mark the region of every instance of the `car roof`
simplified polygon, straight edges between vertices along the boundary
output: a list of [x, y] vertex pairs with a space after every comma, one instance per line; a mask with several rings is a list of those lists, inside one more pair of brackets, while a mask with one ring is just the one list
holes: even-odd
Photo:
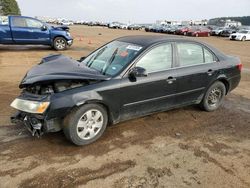
[[178, 36], [160, 35], [133, 35], [131, 36], [126, 36], [116, 39], [118, 41], [125, 42], [138, 45], [143, 47], [146, 48], [147, 48], [155, 44], [166, 42], [193, 42], [201, 44], [207, 47], [213, 51], [217, 56], [218, 57], [219, 55], [219, 59], [224, 58], [225, 58], [225, 55], [215, 48], [204, 42], [190, 39], [185, 38], [187, 37]]
[[150, 46], [157, 43], [164, 42], [169, 42], [177, 40], [182, 39], [182, 37], [171, 36], [155, 35], [134, 35], [132, 36], [127, 36], [116, 39], [117, 40], [123, 42], [125, 42], [139, 45], [145, 47]]

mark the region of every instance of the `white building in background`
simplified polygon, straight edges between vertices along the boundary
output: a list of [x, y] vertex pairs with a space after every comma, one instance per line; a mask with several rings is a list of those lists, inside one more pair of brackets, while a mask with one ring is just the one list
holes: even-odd
[[207, 25], [208, 20], [207, 22], [207, 20], [195, 21], [191, 20], [187, 21], [176, 21], [162, 20], [158, 20], [157, 19], [156, 24], [165, 25], [185, 25], [183, 26], [188, 25]]
[[158, 20], [157, 19], [156, 24], [165, 25], [181, 25], [181, 22], [180, 21], [176, 21], [162, 20]]
[[242, 26], [242, 23], [237, 21], [235, 21], [228, 19], [229, 20], [225, 20], [224, 26], [226, 27], [230, 27], [234, 26], [237, 27]]

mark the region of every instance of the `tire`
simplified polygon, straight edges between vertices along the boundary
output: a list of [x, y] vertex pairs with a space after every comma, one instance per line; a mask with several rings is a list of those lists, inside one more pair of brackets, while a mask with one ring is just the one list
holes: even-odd
[[204, 110], [209, 112], [217, 110], [220, 106], [221, 105], [226, 94], [226, 89], [225, 85], [221, 82], [219, 81], [217, 81], [211, 85], [206, 92], [204, 97], [200, 104], [200, 107]]
[[195, 37], [199, 37], [199, 36], [198, 32], [195, 36]]
[[63, 131], [67, 139], [76, 145], [80, 146], [85, 145], [92, 143], [101, 137], [105, 130], [108, 122], [108, 117], [106, 109], [102, 106], [97, 104], [87, 104], [77, 108], [73, 109], [71, 113], [64, 119]]
[[242, 41], [246, 41], [246, 37], [244, 37], [246, 36], [242, 37]]
[[66, 39], [62, 37], [56, 37], [53, 42], [53, 46], [55, 50], [59, 51], [62, 50], [66, 50], [68, 46], [67, 43]]

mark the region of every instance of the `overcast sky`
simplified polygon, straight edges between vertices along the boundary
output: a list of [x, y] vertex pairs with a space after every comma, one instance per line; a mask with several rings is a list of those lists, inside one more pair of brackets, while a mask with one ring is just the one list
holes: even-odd
[[176, 0], [104, 0], [17, 0], [23, 15], [30, 16], [38, 16], [59, 17], [68, 19], [92, 21], [116, 21], [142, 23], [152, 23], [158, 20], [166, 19], [169, 20], [194, 20], [207, 19], [215, 17], [228, 16], [250, 16], [250, 0]]

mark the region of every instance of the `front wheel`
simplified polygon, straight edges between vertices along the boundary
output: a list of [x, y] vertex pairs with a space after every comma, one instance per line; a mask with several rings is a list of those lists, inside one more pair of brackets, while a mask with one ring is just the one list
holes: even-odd
[[215, 83], [211, 85], [205, 94], [205, 95], [201, 103], [200, 104], [201, 108], [208, 112], [213, 111], [217, 109], [218, 109], [222, 102], [226, 94], [226, 89], [225, 85], [221, 82], [220, 81], [216, 81]]
[[62, 50], [66, 50], [67, 48], [67, 42], [65, 38], [61, 37], [56, 37], [54, 40], [53, 45], [54, 49], [58, 51]]
[[86, 104], [79, 108], [74, 109], [65, 119], [64, 121], [64, 125], [63, 130], [66, 137], [69, 140], [73, 143], [80, 146], [81, 145], [86, 145], [91, 143], [95, 141], [99, 138], [101, 137], [105, 130], [108, 122], [108, 118], [107, 113], [104, 107], [100, 105], [96, 104]]

